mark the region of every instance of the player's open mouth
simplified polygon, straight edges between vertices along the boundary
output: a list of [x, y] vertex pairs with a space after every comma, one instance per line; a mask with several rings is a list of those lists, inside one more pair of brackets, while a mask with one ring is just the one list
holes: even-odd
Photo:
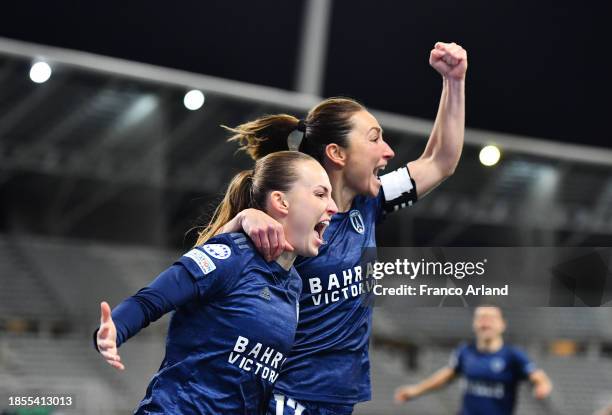
[[330, 221], [329, 220], [325, 220], [316, 224], [314, 228], [314, 231], [316, 235], [316, 239], [322, 244], [324, 243], [323, 236], [325, 230], [329, 225]]
[[379, 176], [381, 173], [381, 172], [385, 170], [386, 166], [387, 165], [382, 165], [384, 166], [380, 166], [376, 167], [373, 171], [373, 175], [377, 178], [375, 179], [380, 180]]

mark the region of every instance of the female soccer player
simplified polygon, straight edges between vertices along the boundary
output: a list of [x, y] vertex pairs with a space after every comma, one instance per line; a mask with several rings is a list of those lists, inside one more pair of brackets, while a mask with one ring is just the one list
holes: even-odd
[[[299, 258], [295, 265], [303, 281], [304, 290], [300, 299], [300, 318], [294, 346], [275, 388], [275, 398], [270, 403], [269, 414], [350, 414], [357, 402], [371, 399], [368, 348], [371, 319], [371, 308], [364, 296], [372, 286], [372, 281], [360, 265], [364, 248], [375, 247], [375, 224], [384, 214], [410, 205], [430, 191], [453, 173], [458, 163], [463, 145], [465, 101], [464, 95], [467, 54], [459, 45], [438, 42], [430, 54], [430, 65], [443, 76], [443, 88], [438, 112], [430, 138], [421, 157], [392, 173], [377, 177], [395, 154], [383, 139], [383, 132], [377, 120], [363, 106], [352, 100], [338, 98], [325, 100], [310, 111], [304, 121], [289, 115], [269, 116], [235, 127], [233, 139], [239, 141], [254, 159], [291, 147], [311, 155], [321, 163], [329, 175], [333, 188], [332, 196], [341, 213], [334, 215], [326, 235], [327, 244], [322, 247], [317, 258]], [[269, 261], [285, 249], [289, 249], [282, 227], [261, 212], [247, 209], [239, 214], [222, 229], [226, 232], [244, 230]]]
[[416, 385], [410, 385], [399, 388], [395, 396], [396, 402], [404, 402], [415, 398], [445, 385], [458, 376], [463, 376], [467, 379], [460, 415], [511, 415], [514, 409], [518, 385], [521, 380], [528, 379], [533, 385], [534, 396], [541, 400], [550, 395], [553, 386], [544, 371], [536, 367], [523, 352], [516, 348], [504, 344], [502, 335], [506, 327], [501, 311], [498, 307], [484, 306], [476, 308], [474, 313], [473, 328], [476, 335], [476, 344], [462, 345], [453, 353], [449, 365], [441, 369], [430, 377]]
[[[315, 256], [323, 242], [323, 233], [332, 215], [337, 209], [331, 197], [331, 187], [328, 176], [318, 162], [303, 153], [287, 151], [269, 155], [258, 161], [253, 170], [244, 171], [235, 176], [208, 227], [201, 233], [196, 246], [160, 275], [148, 286], [124, 301], [111, 312], [107, 302], [101, 303], [101, 323], [96, 335], [96, 345], [103, 358], [113, 367], [123, 370], [124, 366], [117, 352], [118, 347], [141, 329], [171, 310], [175, 310], [167, 335], [166, 354], [159, 370], [148, 386], [145, 397], [135, 411], [139, 414], [265, 414], [273, 385], [292, 346], [298, 317], [298, 300], [301, 289], [301, 280], [292, 265], [296, 255]], [[255, 251], [243, 233], [221, 234], [209, 239], [230, 217], [247, 208], [261, 209], [281, 223], [288, 241], [294, 248], [294, 252], [285, 252], [274, 262], [267, 262]]]

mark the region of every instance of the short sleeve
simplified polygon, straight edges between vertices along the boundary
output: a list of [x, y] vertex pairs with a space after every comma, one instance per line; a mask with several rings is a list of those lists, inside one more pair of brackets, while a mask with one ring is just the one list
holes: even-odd
[[514, 359], [518, 373], [519, 377], [522, 379], [526, 379], [537, 369], [535, 364], [530, 360], [526, 353], [518, 349], [513, 350]]
[[460, 374], [463, 370], [463, 352], [464, 348], [463, 346], [454, 350], [451, 354], [449, 358], [448, 367], [452, 369], [455, 374]]
[[[228, 292], [232, 285], [239, 277], [241, 270], [241, 257], [233, 251], [231, 241], [218, 240], [214, 238], [204, 245], [193, 248], [178, 259], [176, 263], [183, 265], [194, 280], [198, 288], [198, 296], [202, 299], [210, 299], [216, 296]], [[227, 243], [217, 243], [219, 242], [229, 242]]]

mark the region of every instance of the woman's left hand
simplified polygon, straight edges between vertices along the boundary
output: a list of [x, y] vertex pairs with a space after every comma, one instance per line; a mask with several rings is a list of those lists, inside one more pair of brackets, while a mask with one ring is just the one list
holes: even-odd
[[449, 43], [437, 42], [431, 52], [429, 62], [431, 66], [445, 78], [452, 80], [456, 80], [461, 81], [465, 79], [468, 65], [467, 58], [467, 52], [461, 46], [454, 43]]

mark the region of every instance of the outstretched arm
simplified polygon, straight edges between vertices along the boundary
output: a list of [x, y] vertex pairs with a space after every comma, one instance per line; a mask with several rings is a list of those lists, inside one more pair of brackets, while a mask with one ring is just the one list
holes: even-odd
[[397, 389], [395, 395], [395, 401], [398, 403], [405, 402], [418, 397], [433, 390], [437, 389], [445, 385], [455, 378], [455, 371], [450, 367], [444, 367], [432, 375], [416, 385], [406, 385]]
[[529, 379], [533, 385], [533, 392], [534, 396], [538, 399], [544, 399], [548, 397], [552, 391], [552, 384], [549, 378], [543, 370], [539, 369], [530, 374]]
[[144, 288], [118, 305], [112, 312], [107, 302], [101, 302], [101, 316], [100, 325], [94, 334], [95, 346], [105, 360], [112, 366], [121, 370], [125, 369], [117, 350], [119, 346], [142, 329], [168, 312], [183, 304], [197, 297], [198, 291], [196, 284], [187, 271], [182, 265], [173, 265], [157, 277], [149, 286]]
[[415, 181], [418, 197], [421, 198], [432, 190], [448, 177], [453, 174], [458, 164], [463, 147], [465, 126], [465, 79], [467, 68], [467, 52], [460, 46], [454, 43], [446, 43], [438, 42], [430, 54], [430, 65], [443, 76], [443, 86], [438, 111], [432, 131], [423, 154], [418, 159], [408, 163], [410, 174]]

